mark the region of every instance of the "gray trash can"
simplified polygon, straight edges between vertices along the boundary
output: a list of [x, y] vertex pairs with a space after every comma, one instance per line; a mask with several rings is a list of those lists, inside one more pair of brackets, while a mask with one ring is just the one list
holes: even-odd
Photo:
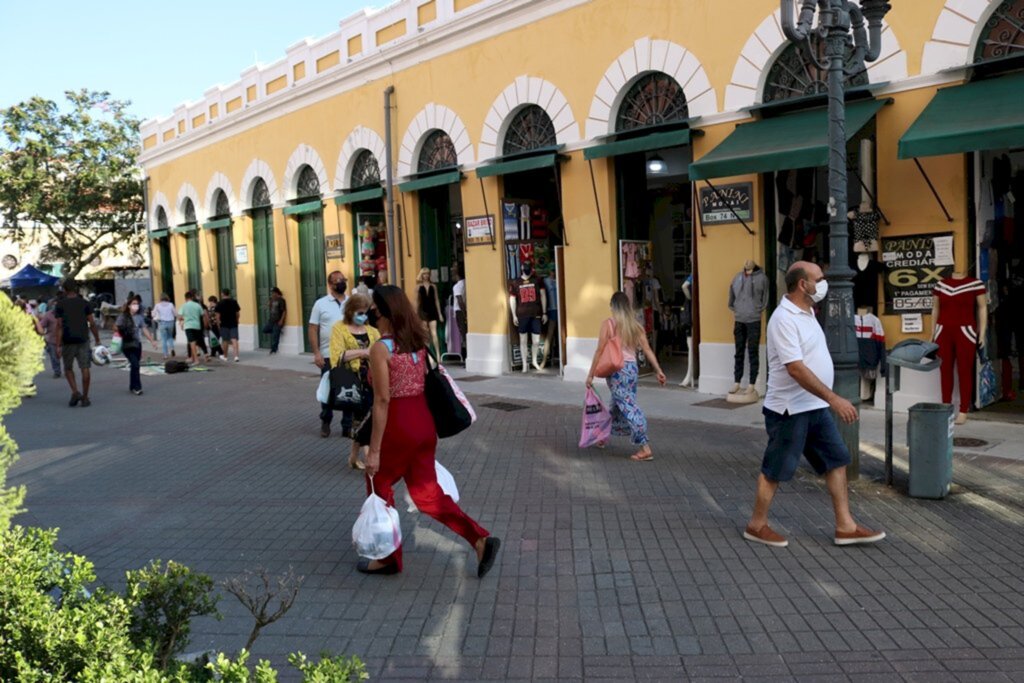
[[940, 499], [946, 497], [952, 482], [952, 470], [954, 406], [950, 404], [936, 403], [918, 403], [909, 408], [908, 434], [909, 462], [909, 496], [917, 498]]

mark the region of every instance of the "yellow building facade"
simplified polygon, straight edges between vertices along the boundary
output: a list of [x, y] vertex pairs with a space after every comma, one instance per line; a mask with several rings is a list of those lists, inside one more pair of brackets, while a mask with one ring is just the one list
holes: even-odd
[[[520, 369], [520, 336], [510, 328], [509, 287], [524, 259], [550, 265], [560, 305], [549, 366], [572, 382], [585, 378], [611, 294], [627, 284], [626, 269], [655, 270], [663, 290], [660, 320], [647, 322], [665, 328], [686, 276], [694, 276], [694, 348], [701, 392], [724, 393], [733, 382], [733, 320], [727, 301], [730, 282], [748, 258], [765, 269], [777, 295], [785, 168], [697, 180], [689, 170], [746, 125], [809, 111], [824, 105], [802, 79], [781, 79], [789, 60], [799, 59], [782, 35], [778, 0], [402, 0], [381, 11], [357, 13], [326, 38], [294, 43], [274, 65], [251, 67], [233, 84], [214, 88], [168, 117], [143, 124], [141, 141], [154, 243], [154, 292], [235, 288], [242, 308], [242, 346], [257, 348], [268, 286], [280, 287], [289, 305], [281, 353], [302, 353], [310, 298], [321, 295], [328, 271], [341, 269], [351, 280], [394, 259], [390, 279], [416, 297], [415, 274], [426, 266], [445, 297], [452, 286], [452, 266], [462, 266], [467, 286], [466, 366], [473, 373], [498, 374]], [[881, 209], [881, 241], [904, 235], [951, 233], [957, 270], [975, 270], [977, 238], [974, 228], [981, 154], [950, 153], [914, 159], [899, 157], [898, 143], [941, 89], [965, 83], [1001, 2], [985, 0], [917, 0], [897, 3], [884, 22], [881, 54], [851, 81], [851, 102], [881, 102], [851, 134], [851, 166], [861, 171], [850, 202]], [[704, 220], [703, 203], [711, 186], [746, 193], [745, 220]], [[904, 337], [902, 316], [887, 312], [881, 281], [875, 303], [890, 343]], [[651, 174], [657, 160], [668, 168], [662, 181]], [[927, 379], [909, 394], [933, 391]], [[385, 89], [388, 93], [390, 132], [385, 127]], [[384, 191], [389, 174], [395, 183], [390, 199]], [[921, 337], [931, 331], [926, 313]]]

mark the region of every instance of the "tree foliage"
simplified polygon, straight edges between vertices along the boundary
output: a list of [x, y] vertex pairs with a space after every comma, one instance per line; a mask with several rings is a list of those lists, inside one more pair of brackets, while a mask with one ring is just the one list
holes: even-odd
[[66, 106], [37, 96], [0, 111], [0, 204], [5, 232], [16, 241], [24, 241], [31, 231], [42, 231], [45, 245], [42, 256], [46, 261], [63, 262], [65, 276], [74, 277], [89, 263], [110, 253], [141, 254], [146, 239], [144, 232], [136, 229], [144, 213], [141, 170], [137, 167], [139, 121], [127, 112], [128, 102], [112, 99], [108, 92], [66, 91]]

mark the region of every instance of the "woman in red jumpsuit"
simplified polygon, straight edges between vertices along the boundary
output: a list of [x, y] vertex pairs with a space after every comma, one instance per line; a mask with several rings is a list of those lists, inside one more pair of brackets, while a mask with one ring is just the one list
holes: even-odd
[[[375, 390], [372, 414], [372, 431], [365, 469], [367, 493], [371, 492], [371, 477], [377, 494], [390, 505], [394, 506], [393, 485], [400, 479], [404, 479], [411, 497], [419, 510], [444, 524], [464, 538], [475, 548], [478, 560], [477, 575], [482, 578], [492, 567], [501, 542], [464, 513], [438, 485], [435, 468], [436, 428], [424, 394], [425, 377], [428, 367], [427, 358], [428, 332], [405, 293], [397, 286], [383, 285], [375, 288], [372, 297], [382, 338], [370, 350], [370, 378]], [[400, 547], [396, 552], [382, 560], [361, 559], [356, 568], [361, 572], [371, 574], [394, 574], [402, 571], [402, 551]]]

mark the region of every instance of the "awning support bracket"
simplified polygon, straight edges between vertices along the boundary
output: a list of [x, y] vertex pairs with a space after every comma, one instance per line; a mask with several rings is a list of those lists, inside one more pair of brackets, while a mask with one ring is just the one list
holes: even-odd
[[484, 208], [485, 215], [489, 225], [492, 251], [496, 251], [495, 238], [495, 229], [496, 217], [492, 219], [488, 206], [483, 178], [478, 177]]
[[948, 222], [952, 223], [954, 220], [946, 208], [940, 196], [933, 185], [929, 177], [917, 157], [914, 157], [914, 161], [919, 171], [925, 180], [934, 197], [945, 215]]
[[602, 239], [602, 243], [607, 244], [607, 239], [605, 233], [598, 195], [595, 176], [593, 169], [593, 164], [592, 160], [588, 160], [588, 164], [594, 197], [596, 211]]
[[[754, 235], [755, 233], [743, 219], [738, 214], [731, 202], [728, 202], [720, 193], [718, 189], [713, 186], [709, 180], [705, 179], [704, 182], [712, 191], [716, 197], [718, 199], [726, 204], [736, 219], [740, 222], [750, 235]], [[702, 233], [703, 231], [703, 225], [702, 227]]]
[[871, 201], [873, 206], [887, 226], [891, 226], [891, 223], [888, 219], [879, 205], [875, 197], [864, 182], [858, 171], [855, 169], [850, 169], [857, 178], [863, 190], [867, 195]]

